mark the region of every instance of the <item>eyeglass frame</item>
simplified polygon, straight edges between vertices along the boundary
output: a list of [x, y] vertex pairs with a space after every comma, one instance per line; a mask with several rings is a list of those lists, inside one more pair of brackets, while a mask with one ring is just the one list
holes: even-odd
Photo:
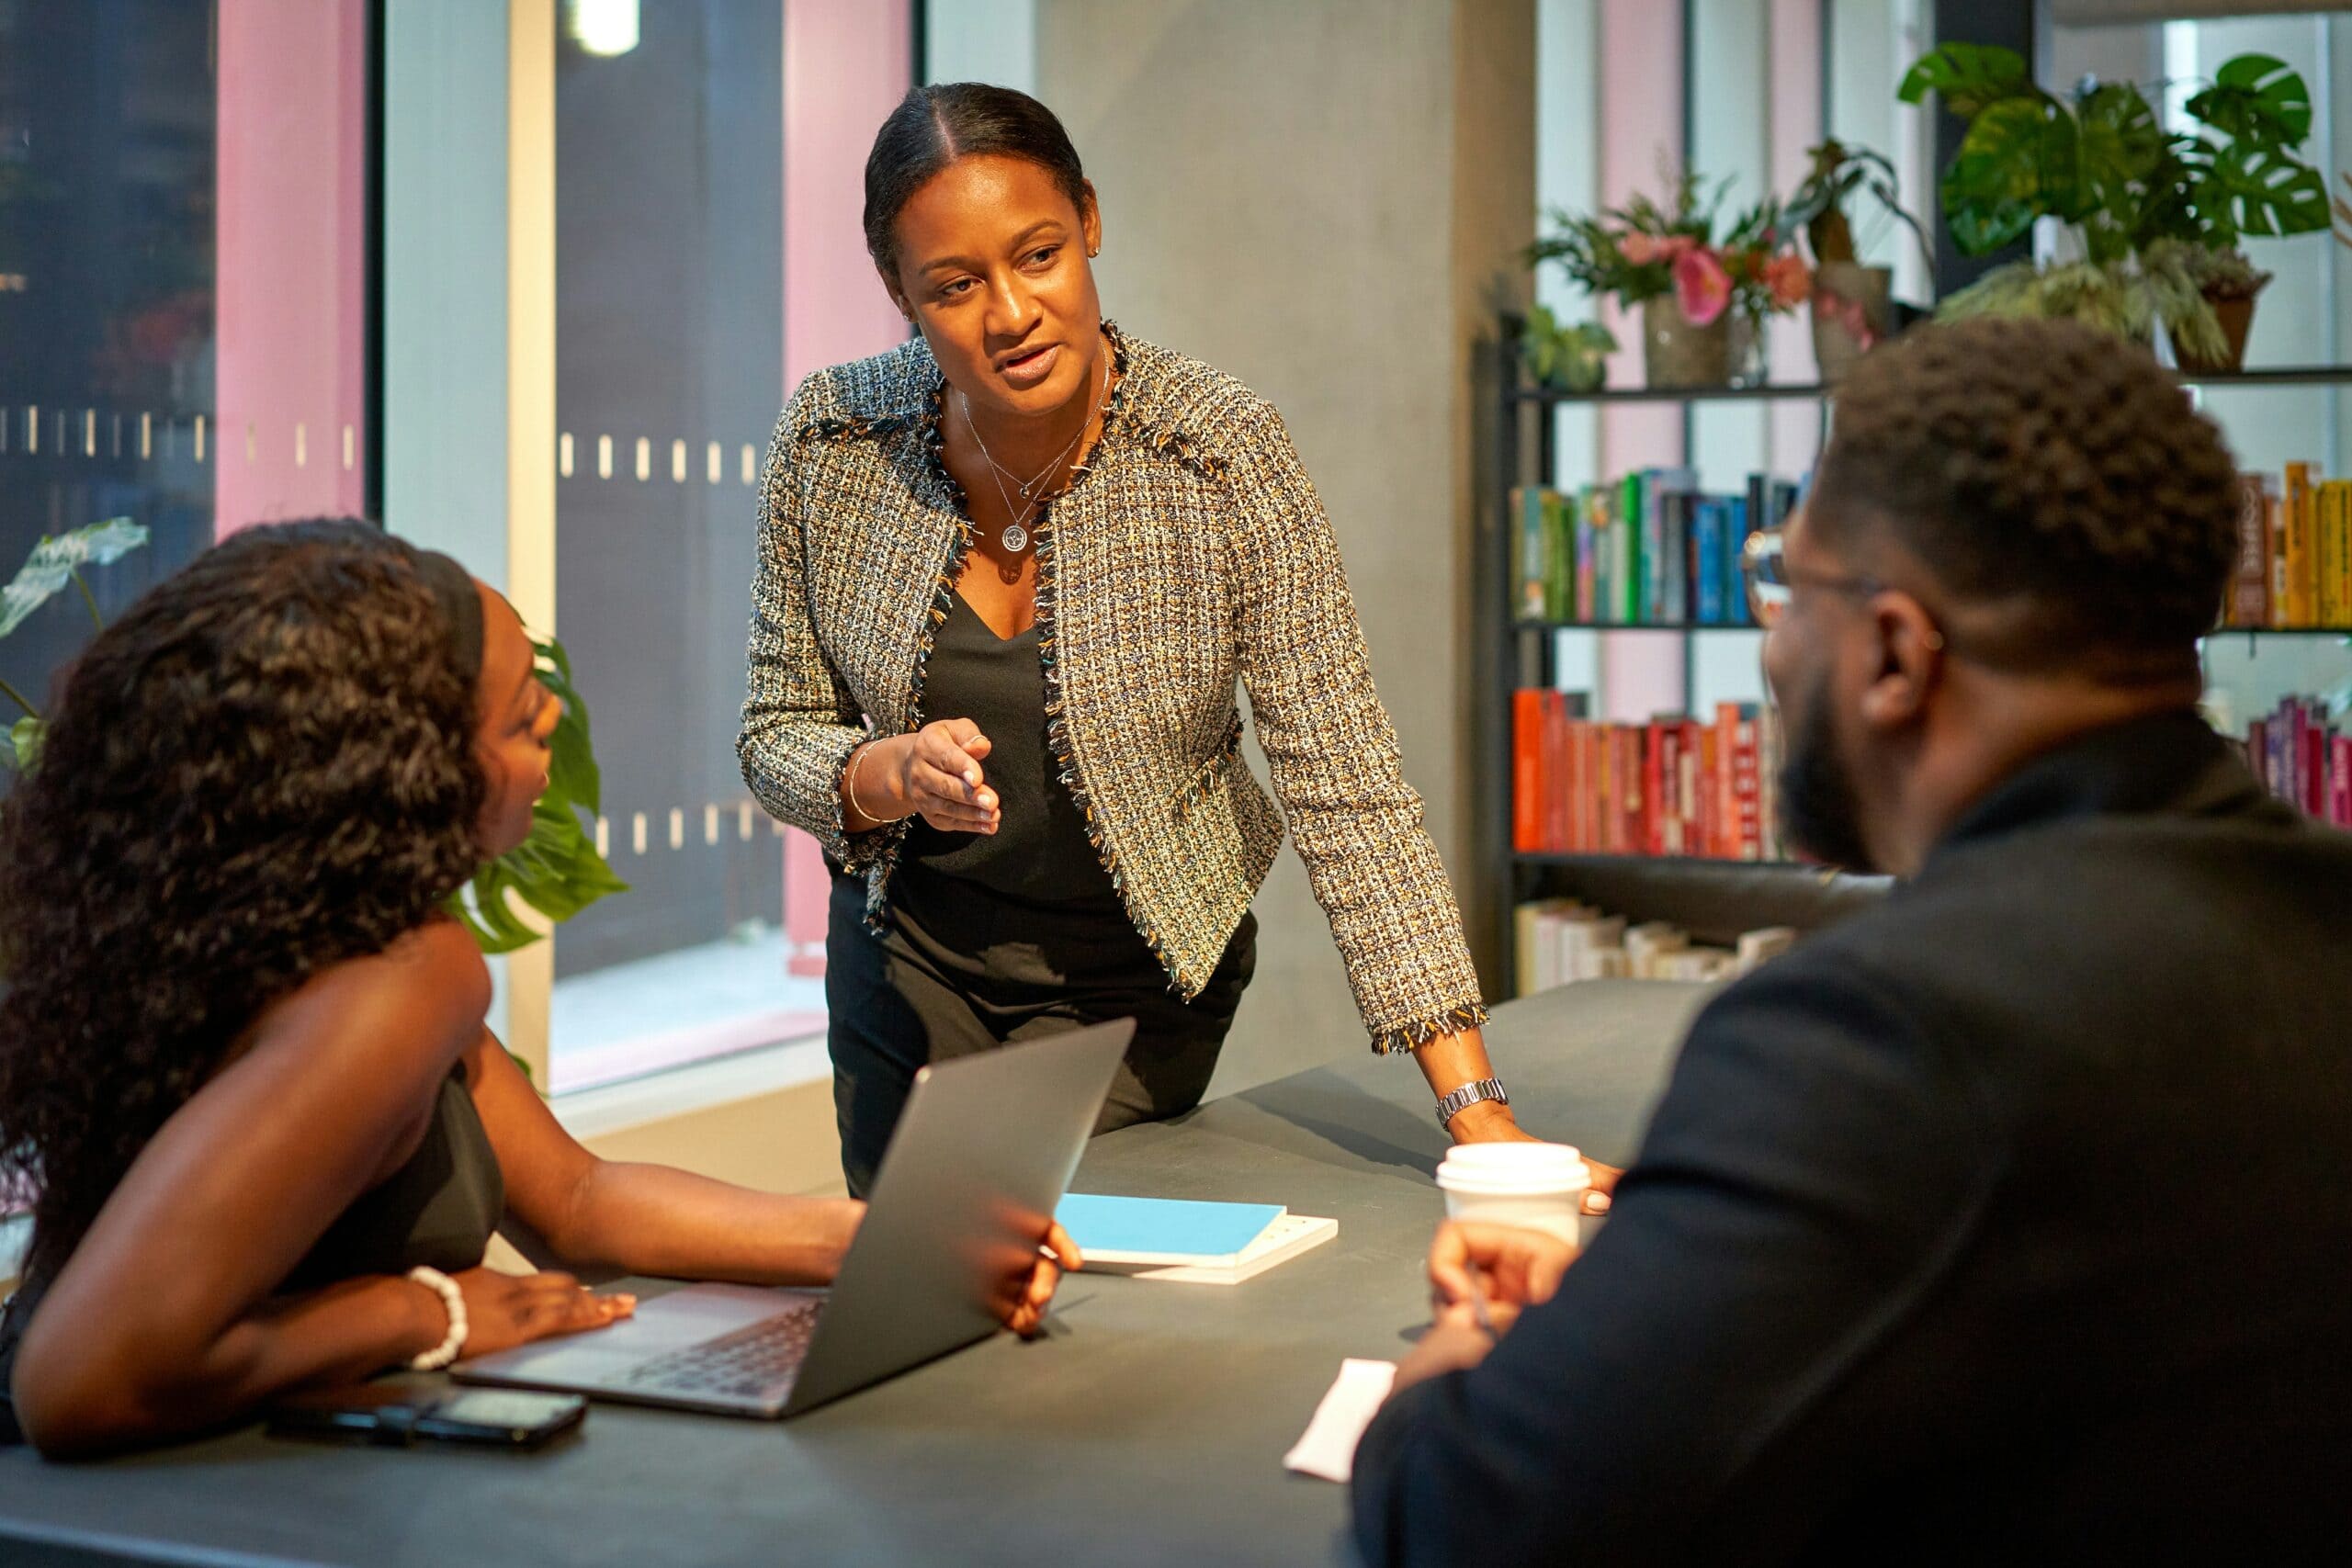
[[[1785, 555], [1786, 528], [1784, 525], [1752, 531], [1742, 546], [1740, 568], [1751, 612], [1758, 627], [1769, 631], [1779, 622], [1793, 600], [1796, 588], [1808, 587], [1865, 599], [1890, 590], [1891, 584], [1868, 574], [1842, 574], [1809, 570], [1798, 572], [1788, 565]], [[1931, 629], [1928, 645], [1936, 651], [1944, 651], [1949, 642], [1940, 626]]]
[[1785, 555], [1785, 525], [1752, 531], [1742, 546], [1740, 567], [1749, 606], [1758, 626], [1768, 630], [1776, 624], [1792, 601], [1794, 589], [1805, 587], [1866, 598], [1887, 590], [1887, 583], [1867, 574], [1841, 574], [1813, 570], [1798, 571], [1788, 565]]

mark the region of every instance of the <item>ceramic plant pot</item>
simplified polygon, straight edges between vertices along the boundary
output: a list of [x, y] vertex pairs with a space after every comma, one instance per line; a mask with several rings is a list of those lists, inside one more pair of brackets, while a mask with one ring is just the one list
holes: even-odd
[[2256, 300], [2255, 295], [2218, 295], [2209, 290], [2204, 297], [2218, 319], [2227, 345], [2222, 358], [2210, 362], [2195, 355], [2175, 341], [2175, 356], [2181, 369], [2197, 374], [2231, 373], [2241, 370]]
[[1642, 305], [1644, 349], [1646, 383], [1650, 389], [1716, 389], [1731, 384], [1734, 366], [1733, 341], [1735, 311], [1727, 309], [1711, 324], [1702, 328], [1691, 323], [1672, 293], [1647, 300]]
[[1833, 387], [1866, 351], [1891, 333], [1893, 268], [1849, 262], [1822, 263], [1815, 272], [1811, 303], [1813, 341], [1822, 384]]

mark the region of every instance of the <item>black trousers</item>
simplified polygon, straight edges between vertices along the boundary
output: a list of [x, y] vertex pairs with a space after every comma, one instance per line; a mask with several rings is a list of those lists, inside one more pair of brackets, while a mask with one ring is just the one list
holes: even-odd
[[865, 884], [836, 874], [830, 904], [827, 962], [828, 1039], [844, 1174], [852, 1196], [865, 1196], [920, 1067], [1123, 1017], [1135, 1017], [1138, 1029], [1096, 1124], [1095, 1133], [1180, 1114], [1200, 1103], [1254, 964], [1255, 919], [1247, 914], [1205, 988], [1189, 1003], [1170, 989], [1164, 971], [1122, 912], [1080, 913], [1018, 906], [985, 888], [909, 863], [894, 872], [885, 935], [877, 938], [864, 926]]

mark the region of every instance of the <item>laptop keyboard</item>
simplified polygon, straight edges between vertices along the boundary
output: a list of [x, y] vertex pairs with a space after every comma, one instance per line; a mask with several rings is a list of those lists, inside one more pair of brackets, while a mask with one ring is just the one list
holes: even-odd
[[823, 1302], [810, 1297], [772, 1316], [725, 1335], [651, 1359], [633, 1369], [625, 1381], [634, 1388], [673, 1394], [779, 1401], [787, 1395], [808, 1351]]

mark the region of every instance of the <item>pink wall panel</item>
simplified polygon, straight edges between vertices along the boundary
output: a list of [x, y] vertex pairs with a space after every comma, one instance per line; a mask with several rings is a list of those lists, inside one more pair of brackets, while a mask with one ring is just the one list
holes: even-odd
[[219, 0], [216, 535], [225, 536], [251, 524], [320, 514], [356, 514], [362, 507], [364, 471], [366, 0]]
[[905, 338], [906, 330], [866, 258], [862, 226], [864, 165], [874, 133], [911, 84], [910, 6], [894, 0], [785, 0], [785, 350], [786, 387], [823, 366], [872, 355]]
[[[899, 0], [785, 0], [785, 385], [792, 389], [815, 369], [879, 352], [904, 339], [907, 331], [867, 259], [862, 228], [864, 164], [875, 132], [911, 84], [911, 8]], [[786, 917], [794, 974], [821, 974], [830, 880], [815, 839], [796, 831], [786, 836]]]
[[[1601, 0], [1600, 15], [1600, 202], [1614, 207], [1640, 192], [1659, 193], [1661, 156], [1679, 165], [1683, 149], [1682, 6], [1654, 0]], [[1603, 634], [1600, 704], [1604, 716], [1631, 720], [1682, 706], [1684, 654], [1679, 639], [1648, 634]], [[1679, 462], [1684, 453], [1682, 411], [1677, 404], [1607, 407], [1600, 419], [1600, 473], [1613, 477], [1643, 466]], [[1639, 314], [1621, 314], [1611, 305], [1602, 314], [1623, 346], [1610, 367], [1614, 385], [1639, 385], [1642, 375]]]

